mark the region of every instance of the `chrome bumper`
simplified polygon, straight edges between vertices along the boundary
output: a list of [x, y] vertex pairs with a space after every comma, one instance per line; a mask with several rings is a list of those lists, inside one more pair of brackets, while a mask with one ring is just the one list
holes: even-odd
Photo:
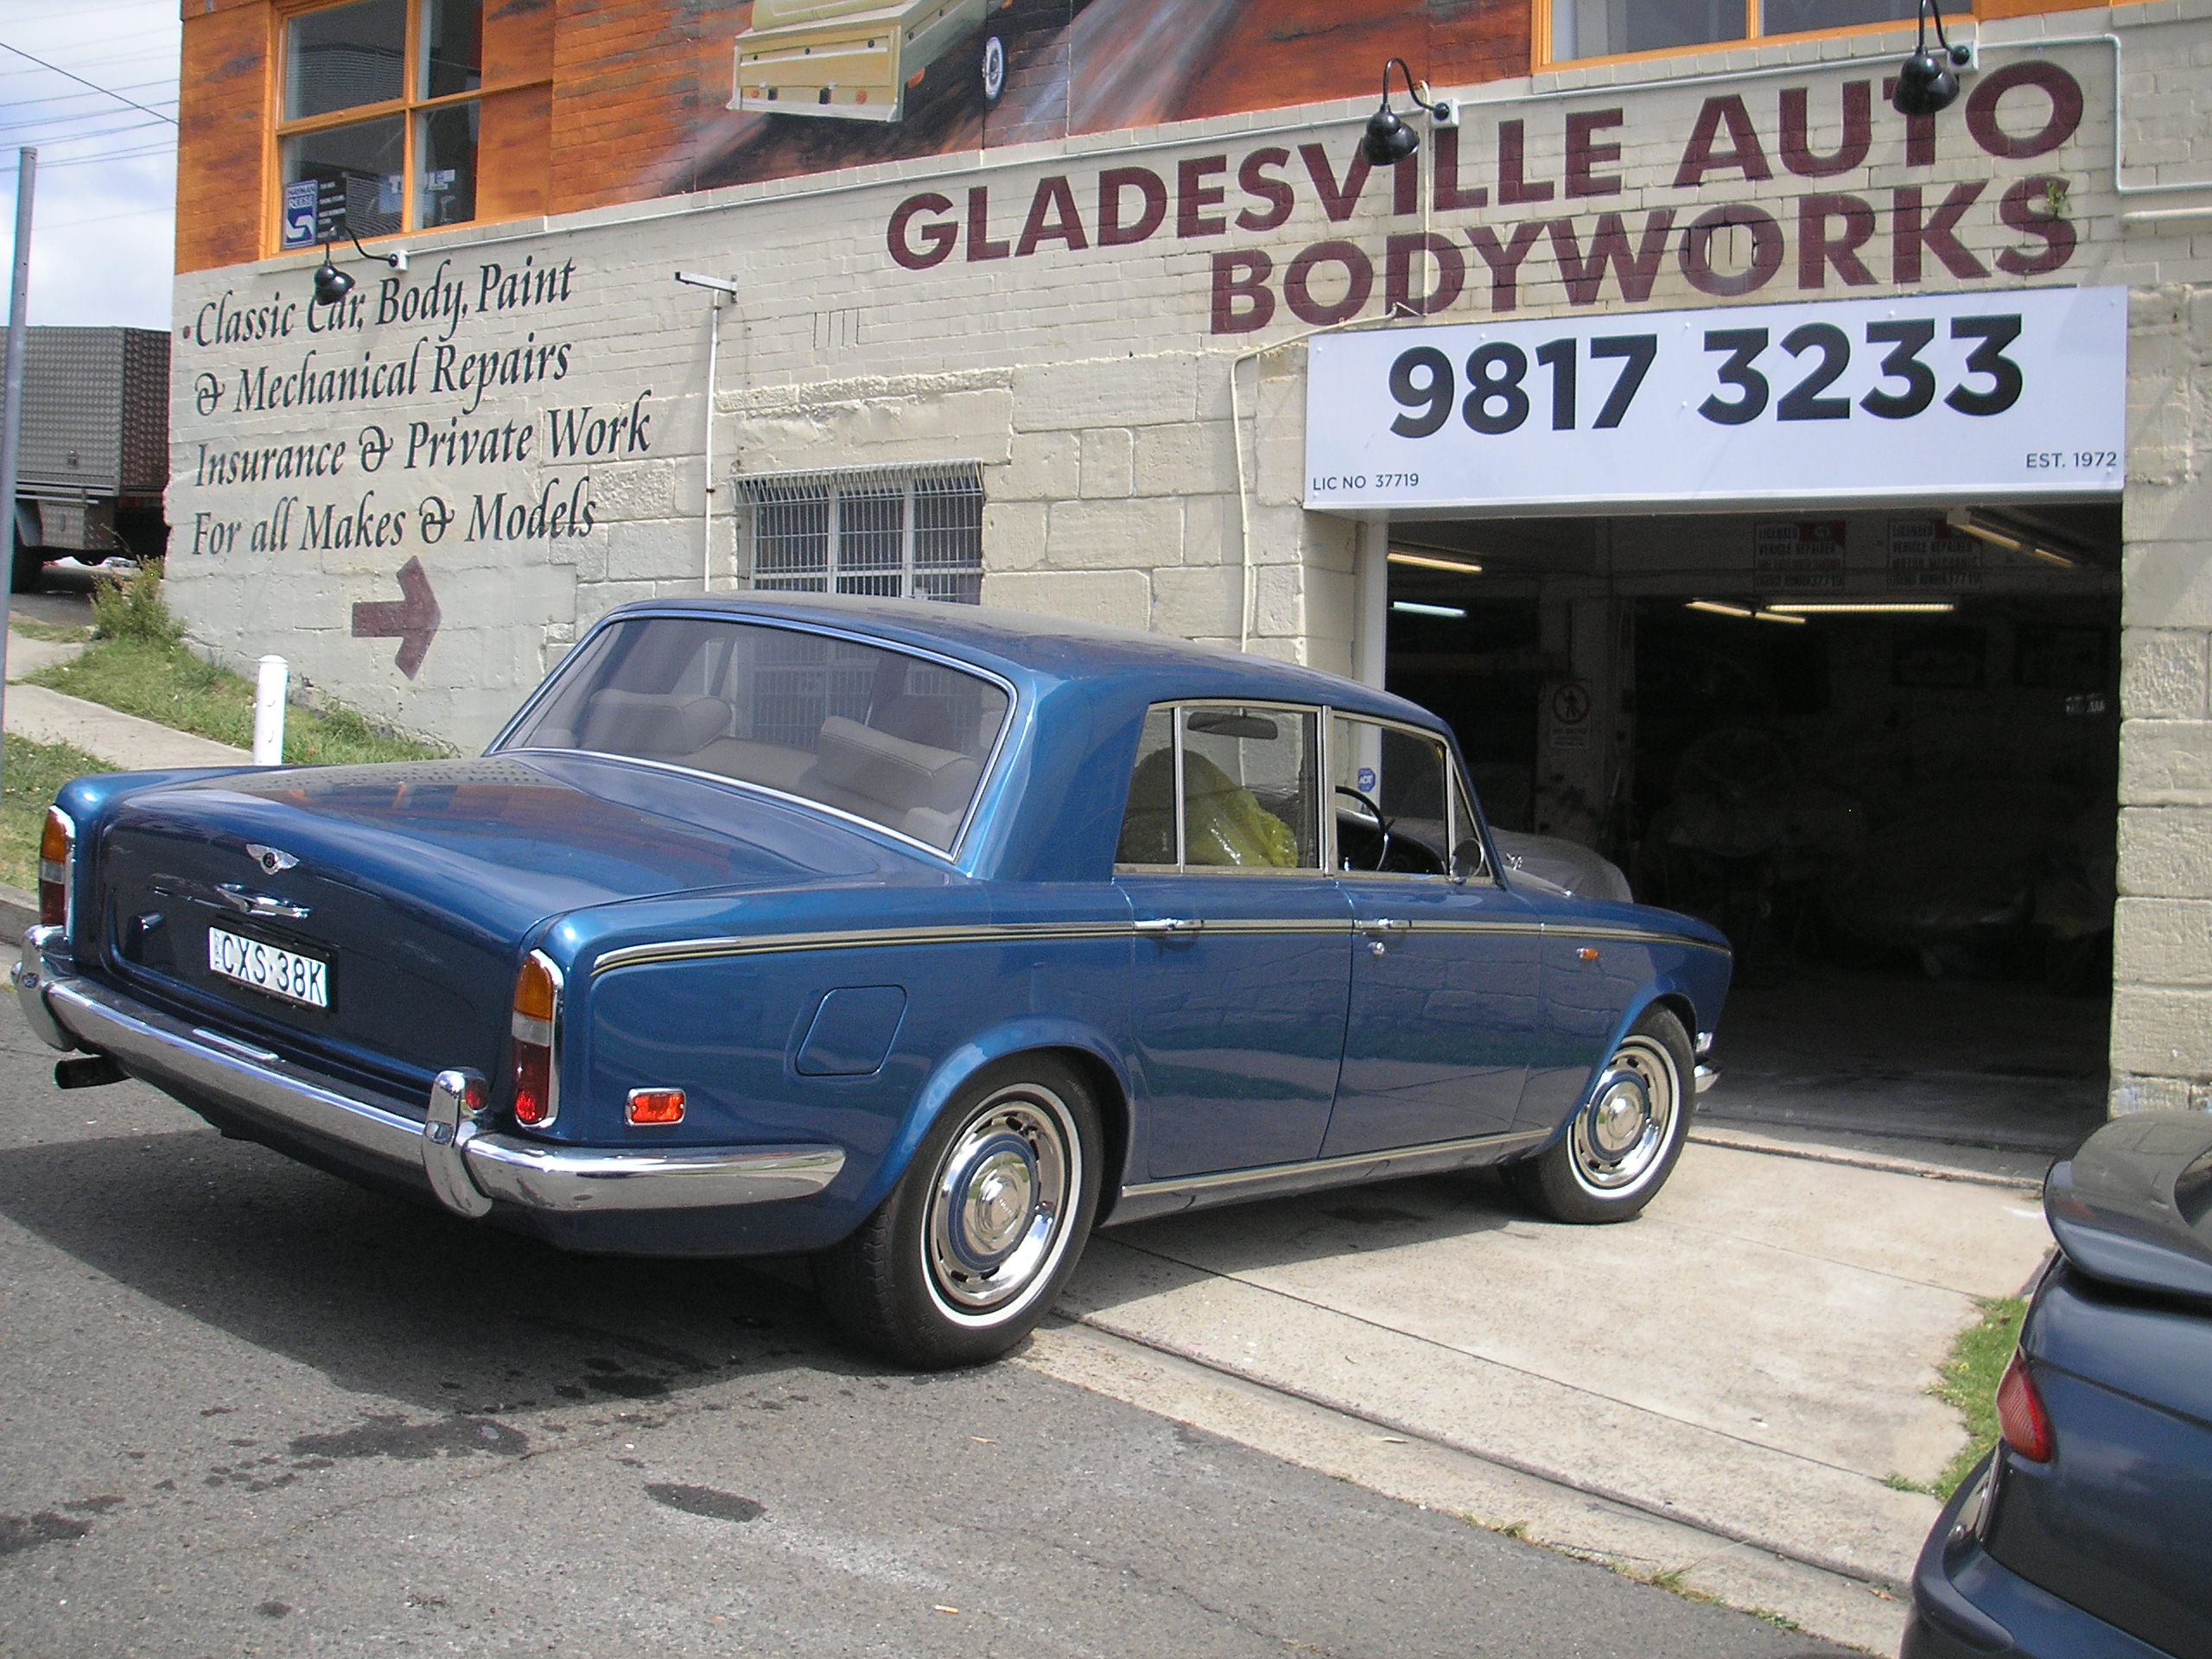
[[1695, 1094], [1700, 1096], [1707, 1092], [1718, 1082], [1719, 1075], [1716, 1069], [1707, 1065], [1700, 1064], [1695, 1066], [1694, 1077], [1694, 1090]]
[[249, 1119], [302, 1138], [365, 1154], [397, 1175], [426, 1180], [441, 1202], [464, 1216], [482, 1216], [499, 1202], [545, 1213], [668, 1212], [758, 1205], [809, 1195], [824, 1189], [842, 1170], [845, 1152], [836, 1146], [631, 1149], [573, 1148], [484, 1131], [473, 1103], [483, 1100], [482, 1078], [460, 1070], [439, 1074], [420, 1121], [396, 1097], [380, 1096], [291, 1064], [276, 1054], [167, 1016], [131, 999], [49, 965], [47, 950], [59, 930], [36, 926], [26, 934], [21, 962], [10, 975], [28, 1023], [48, 1046], [65, 1052], [83, 1049], [110, 1055], [132, 1074], [153, 1082], [172, 1081]]

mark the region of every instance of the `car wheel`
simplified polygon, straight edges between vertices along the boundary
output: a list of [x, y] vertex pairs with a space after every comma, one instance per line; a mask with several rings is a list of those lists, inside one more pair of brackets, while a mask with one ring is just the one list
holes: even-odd
[[1536, 1158], [1506, 1166], [1507, 1180], [1522, 1200], [1545, 1216], [1565, 1223], [1595, 1224], [1627, 1220], [1639, 1214], [1668, 1179], [1686, 1141], [1692, 1099], [1688, 1084], [1695, 1064], [1689, 1039], [1679, 1019], [1662, 1007], [1645, 1012], [1618, 1047], [1561, 1136]]
[[995, 34], [988, 34], [982, 42], [980, 63], [982, 89], [987, 105], [995, 105], [1003, 92], [1007, 75], [1007, 55], [1001, 37]]
[[817, 1281], [831, 1316], [852, 1339], [895, 1362], [927, 1370], [974, 1364], [997, 1358], [1019, 1343], [1047, 1312], [1079, 1258], [1096, 1211], [1100, 1179], [1098, 1112], [1084, 1084], [1064, 1065], [1031, 1057], [991, 1068], [968, 1087], [932, 1127], [897, 1188], [854, 1235], [816, 1259]]

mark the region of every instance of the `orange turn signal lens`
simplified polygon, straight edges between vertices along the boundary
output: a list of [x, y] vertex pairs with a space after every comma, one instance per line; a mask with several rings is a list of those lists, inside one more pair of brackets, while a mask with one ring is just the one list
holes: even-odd
[[677, 1090], [639, 1089], [629, 1092], [626, 1110], [626, 1120], [632, 1125], [649, 1126], [664, 1126], [680, 1123], [683, 1120], [686, 1097], [683, 1090]]
[[555, 1051], [562, 982], [558, 968], [541, 952], [533, 951], [522, 965], [515, 986], [511, 1025], [513, 1075], [513, 1116], [523, 1127], [541, 1128], [552, 1122], [559, 1109]]
[[66, 926], [68, 920], [68, 899], [75, 839], [75, 827], [69, 817], [56, 807], [48, 808], [40, 837], [38, 871], [38, 894], [41, 925]]

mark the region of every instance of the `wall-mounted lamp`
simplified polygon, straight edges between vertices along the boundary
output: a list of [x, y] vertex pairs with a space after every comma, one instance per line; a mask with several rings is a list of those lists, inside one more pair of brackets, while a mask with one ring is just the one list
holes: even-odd
[[[334, 265], [330, 254], [334, 238], [326, 236], [323, 240], [324, 260], [313, 276], [315, 303], [334, 304], [344, 300], [355, 286], [354, 280]], [[380, 261], [397, 271], [407, 270], [408, 255], [404, 249], [381, 254], [370, 254], [360, 244], [346, 219], [340, 218], [337, 225], [363, 258]]]
[[1454, 129], [1459, 124], [1459, 110], [1456, 99], [1431, 98], [1427, 82], [1415, 83], [1404, 60], [1394, 57], [1386, 63], [1382, 76], [1382, 102], [1376, 112], [1368, 119], [1361, 153], [1372, 167], [1392, 167], [1415, 154], [1420, 142], [1418, 134], [1401, 120], [1390, 104], [1389, 72], [1393, 66], [1401, 71], [1412, 101], [1429, 116], [1433, 126]]
[[[1915, 12], [1919, 29], [1916, 52], [1900, 67], [1891, 99], [1894, 109], [1909, 117], [1932, 116], [1955, 102], [1961, 92], [1957, 71], [1972, 67], [1977, 60], [1974, 43], [1953, 44], [1947, 38], [1938, 0], [1920, 0]], [[1935, 20], [1940, 51], [1929, 51], [1927, 41], [1927, 23], [1931, 14]]]
[[1465, 620], [1469, 613], [1463, 607], [1437, 605], [1403, 601], [1392, 601], [1390, 608], [1394, 613], [1456, 620]]
[[1980, 518], [1971, 510], [1959, 509], [1947, 514], [1948, 525], [1956, 531], [1993, 546], [2060, 569], [2078, 569], [2088, 568], [2091, 562], [2077, 554], [2056, 547], [2044, 541]]
[[1471, 557], [1464, 557], [1431, 550], [1392, 546], [1386, 556], [1389, 564], [1469, 575], [1481, 575], [1484, 566]]

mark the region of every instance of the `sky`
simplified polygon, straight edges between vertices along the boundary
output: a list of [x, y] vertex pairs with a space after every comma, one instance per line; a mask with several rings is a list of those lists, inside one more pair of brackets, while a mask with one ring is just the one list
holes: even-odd
[[[13, 264], [18, 149], [38, 148], [29, 316], [31, 324], [169, 327], [174, 257], [175, 125], [181, 27], [177, 0], [0, 0], [0, 242], [8, 263], [0, 270], [0, 295]], [[28, 60], [24, 52], [132, 102], [128, 104]]]

